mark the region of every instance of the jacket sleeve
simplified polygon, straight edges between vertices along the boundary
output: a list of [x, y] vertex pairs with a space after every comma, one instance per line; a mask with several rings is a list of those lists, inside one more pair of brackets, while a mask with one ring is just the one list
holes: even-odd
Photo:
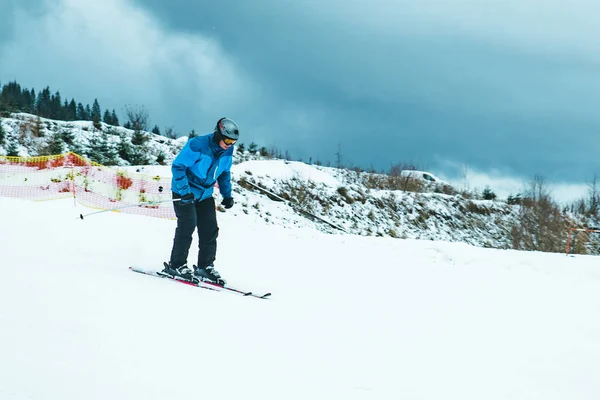
[[182, 196], [192, 192], [191, 191], [186, 172], [187, 168], [193, 165], [201, 156], [200, 148], [192, 138], [184, 147], [174, 160], [172, 164], [172, 174], [175, 187], [171, 189]]
[[221, 173], [217, 179], [219, 187], [220, 192], [223, 198], [230, 198], [232, 197], [232, 193], [231, 176], [230, 170], [227, 170], [222, 173]]

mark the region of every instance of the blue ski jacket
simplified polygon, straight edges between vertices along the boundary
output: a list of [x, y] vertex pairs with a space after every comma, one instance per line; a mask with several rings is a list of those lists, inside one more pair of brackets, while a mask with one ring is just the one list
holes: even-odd
[[230, 171], [233, 159], [233, 145], [224, 151], [213, 139], [214, 133], [196, 137], [189, 140], [174, 160], [172, 164], [172, 177], [171, 190], [181, 196], [192, 193], [198, 202], [212, 196], [215, 183], [218, 182], [221, 195], [225, 198], [231, 198], [232, 187]]

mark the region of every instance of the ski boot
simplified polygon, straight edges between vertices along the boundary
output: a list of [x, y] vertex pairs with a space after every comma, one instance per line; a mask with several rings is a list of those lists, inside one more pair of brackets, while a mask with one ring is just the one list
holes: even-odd
[[209, 281], [221, 286], [225, 286], [226, 282], [214, 268], [213, 264], [203, 267], [198, 267], [195, 265], [193, 266], [194, 270], [193, 275], [198, 279], [204, 281]]
[[192, 282], [197, 282], [197, 280], [194, 276], [193, 272], [187, 266], [187, 264], [174, 268], [172, 267], [170, 263], [164, 262], [164, 269], [161, 273], [173, 278], [177, 279], [181, 279]]

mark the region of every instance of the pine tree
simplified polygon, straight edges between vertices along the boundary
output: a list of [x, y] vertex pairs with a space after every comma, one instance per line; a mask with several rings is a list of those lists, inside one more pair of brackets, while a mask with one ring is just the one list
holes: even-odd
[[39, 96], [35, 94], [35, 90], [31, 89], [31, 93], [29, 101], [31, 101], [27, 103], [27, 106], [30, 114], [35, 114], [35, 106], [37, 103], [37, 96]]
[[101, 150], [103, 153], [105, 161], [104, 160], [104, 165], [119, 165], [119, 143], [113, 140], [112, 139], [120, 134], [112, 127], [105, 131], [106, 135], [104, 135]]
[[57, 132], [53, 134], [46, 150], [47, 155], [50, 155], [63, 154], [65, 150], [65, 143], [62, 139], [61, 133]]
[[142, 145], [138, 146], [134, 146], [133, 151], [130, 157], [130, 163], [133, 165], [146, 165], [150, 163], [149, 152], [146, 146]]
[[61, 126], [59, 129], [58, 134], [61, 140], [69, 147], [71, 151], [77, 152], [72, 148], [74, 144], [75, 135], [73, 131], [72, 126]]
[[119, 126], [119, 120], [117, 115], [114, 109], [113, 108], [111, 116], [112, 121], [112, 125], [115, 126]]
[[49, 107], [49, 118], [54, 119], [64, 119], [64, 114], [62, 111], [62, 105], [61, 96], [59, 92], [56, 92], [55, 94], [51, 96]]
[[19, 146], [17, 141], [16, 140], [12, 140], [14, 141], [9, 142], [6, 147], [7, 156], [19, 156]]
[[50, 118], [51, 114], [51, 96], [49, 87], [47, 87], [41, 91], [37, 99], [36, 104], [36, 114], [41, 117]]
[[17, 82], [10, 82], [1, 87], [0, 94], [0, 111], [13, 112], [19, 112], [34, 113], [36, 102], [35, 91], [30, 91], [21, 87]]
[[105, 164], [104, 154], [102, 150], [103, 145], [103, 141], [104, 135], [100, 136], [101, 135], [92, 134], [90, 138], [89, 137], [88, 153], [87, 155], [91, 160], [100, 164]]
[[30, 91], [26, 89], [23, 89], [21, 97], [22, 99], [22, 111], [30, 114], [34, 112], [35, 106], [35, 92], [32, 90]]
[[158, 125], [155, 125], [153, 129], [152, 128], [152, 133], [157, 134], [155, 135], [159, 135], [161, 134]]
[[34, 89], [31, 89], [31, 90], [27, 106], [28, 109], [31, 114], [35, 113], [35, 106], [37, 101], [37, 97], [36, 93]]
[[6, 138], [6, 134], [0, 121], [0, 146], [4, 145], [5, 140]]
[[7, 103], [6, 105], [5, 99], [0, 95], [0, 116], [4, 113], [10, 112], [9, 111], [9, 107]]
[[22, 94], [20, 85], [16, 82], [10, 82], [3, 86], [1, 94], [1, 101], [3, 106], [2, 108], [9, 112], [20, 111], [21, 102], [21, 94]]
[[145, 132], [143, 131], [135, 130], [131, 138], [131, 143], [134, 145], [138, 146], [142, 146], [146, 144], [150, 139], [149, 135]]
[[97, 99], [95, 99], [93, 105], [91, 112], [90, 119], [93, 121], [94, 125], [99, 125], [102, 117], [101, 109]]
[[82, 104], [83, 103], [78, 103], [77, 107], [76, 116], [77, 120], [83, 121], [88, 120], [88, 116], [84, 107]]
[[77, 119], [77, 106], [74, 99], [71, 99], [66, 110], [65, 111], [65, 119], [68, 121], [72, 121]]
[[119, 165], [118, 148], [117, 143], [108, 140], [109, 136], [105, 136], [105, 142], [104, 140], [103, 150], [105, 158], [105, 165]]
[[103, 115], [103, 122], [109, 125], [113, 125], [112, 120], [112, 118], [110, 112], [107, 110], [106, 109]]
[[497, 196], [492, 190], [489, 186], [486, 186], [483, 191], [482, 194], [483, 199], [486, 200], [494, 200], [498, 197]]
[[90, 138], [88, 149], [89, 149], [89, 158], [96, 162], [105, 165], [118, 165], [118, 144], [112, 141], [113, 136], [117, 134], [111, 127], [107, 131], [108, 134], [93, 134]]
[[120, 140], [117, 147], [118, 151], [118, 154], [120, 158], [126, 161], [131, 162], [132, 155], [134, 150], [129, 137], [126, 133], [123, 132], [119, 134]]
[[87, 117], [86, 120], [91, 120], [92, 114], [92, 110], [89, 104], [87, 104], [85, 109]]
[[64, 103], [62, 106], [62, 111], [61, 111], [63, 116], [63, 120], [68, 120], [68, 114], [69, 104], [67, 100], [65, 98]]
[[160, 151], [157, 155], [156, 162], [160, 165], [165, 165], [166, 163], [166, 155], [164, 152]]

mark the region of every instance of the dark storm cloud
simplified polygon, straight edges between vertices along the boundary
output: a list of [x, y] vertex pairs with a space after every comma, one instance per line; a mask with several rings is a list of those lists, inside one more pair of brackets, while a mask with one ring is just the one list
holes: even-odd
[[0, 43], [15, 39], [14, 38], [14, 31], [15, 15], [25, 9], [30, 10], [31, 14], [38, 17], [47, 12], [47, 6], [43, 0], [0, 0]]
[[[410, 161], [440, 168], [440, 160], [449, 159], [483, 169], [502, 168], [524, 176], [539, 172], [555, 178], [586, 179], [598, 168], [594, 155], [600, 139], [595, 133], [600, 125], [596, 110], [600, 98], [598, 90], [598, 61], [572, 51], [572, 44], [558, 39], [575, 26], [552, 27], [543, 24], [564, 23], [570, 10], [559, 10], [549, 2], [539, 3], [539, 10], [517, 9], [500, 5], [489, 9], [499, 14], [490, 21], [477, 13], [486, 12], [468, 2], [455, 2], [450, 8], [442, 2], [433, 2], [447, 19], [409, 8], [406, 2], [384, 3], [353, 7], [341, 2], [330, 1], [311, 9], [291, 2], [226, 2], [221, 5], [190, 6], [186, 0], [168, 4], [159, 1], [139, 0], [138, 3], [156, 11], [170, 28], [200, 33], [218, 38], [226, 51], [235, 54], [253, 78], [265, 86], [281, 106], [290, 102], [316, 109], [314, 124], [308, 123], [308, 132], [277, 132], [276, 125], [267, 132], [283, 147], [294, 147], [304, 154], [331, 159], [340, 142], [348, 161], [364, 166], [368, 162], [385, 169], [393, 162]], [[480, 22], [452, 25], [452, 19], [462, 13]], [[548, 31], [549, 35], [538, 38], [540, 29]], [[586, 36], [562, 36], [578, 41]], [[438, 27], [432, 26], [437, 20], [448, 21]], [[489, 21], [491, 34], [485, 32]], [[583, 34], [589, 25], [582, 24]], [[306, 140], [293, 139], [299, 135]]]
[[[27, 37], [24, 28], [13, 27], [13, 38], [0, 47], [0, 79], [15, 77], [25, 85], [41, 87], [49, 84], [78, 97], [101, 96], [107, 108], [141, 102], [149, 107], [153, 121], [161, 126], [175, 126], [180, 133], [208, 131], [220, 115], [228, 115], [239, 121], [246, 140], [292, 152], [292, 157], [325, 161], [334, 159], [340, 145], [346, 163], [386, 170], [392, 163], [411, 162], [449, 176], [458, 173], [447, 165], [466, 165], [479, 170], [501, 170], [521, 177], [541, 173], [552, 179], [586, 180], [600, 169], [594, 153], [600, 144], [597, 108], [600, 98], [598, 46], [590, 39], [598, 35], [593, 10], [600, 11], [596, 4], [577, 0], [567, 9], [562, 3], [533, 0], [527, 4], [514, 0], [483, 3], [472, 0], [410, 2], [406, 1], [254, 1], [190, 2], [186, 0], [108, 0], [102, 3], [64, 0], [43, 18], [46, 28], [43, 45], [35, 46], [36, 37]], [[17, 68], [1, 59], [7, 57], [24, 64], [31, 57], [32, 46], [49, 61], [44, 72], [26, 66]], [[89, 40], [102, 35], [104, 46], [91, 48]], [[66, 41], [78, 50], [69, 52], [60, 45]], [[101, 56], [103, 63], [88, 61]], [[54, 33], [59, 23], [64, 33]], [[80, 28], [66, 29], [71, 24]]]

